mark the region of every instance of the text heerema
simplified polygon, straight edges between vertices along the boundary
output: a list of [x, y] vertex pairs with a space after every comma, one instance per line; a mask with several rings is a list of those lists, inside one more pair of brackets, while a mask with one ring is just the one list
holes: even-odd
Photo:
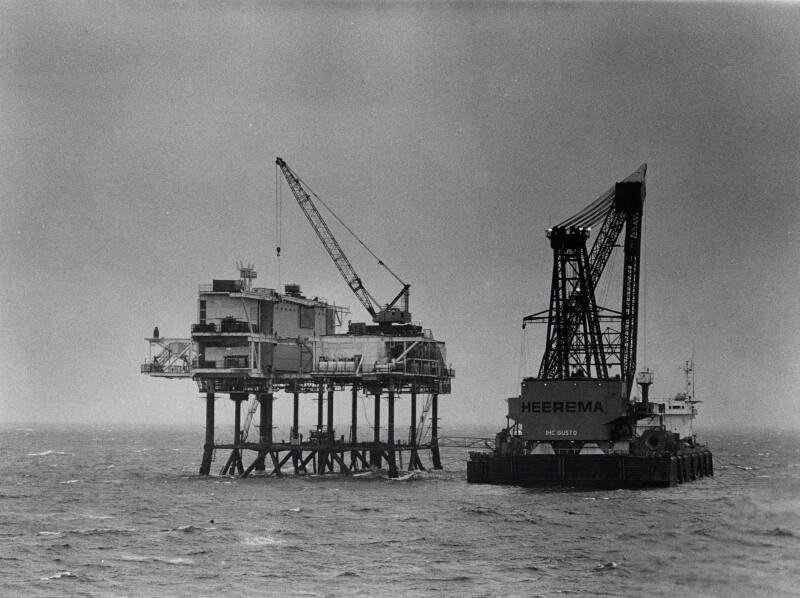
[[599, 401], [565, 401], [561, 402], [553, 401], [527, 401], [521, 403], [521, 413], [600, 413], [604, 412], [603, 402]]

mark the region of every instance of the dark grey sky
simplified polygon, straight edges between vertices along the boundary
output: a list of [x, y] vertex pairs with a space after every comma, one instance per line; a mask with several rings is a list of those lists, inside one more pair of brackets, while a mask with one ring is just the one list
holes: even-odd
[[[275, 156], [282, 156], [412, 287], [412, 312], [447, 343], [458, 380], [442, 407], [444, 425], [503, 421], [504, 397], [517, 393], [521, 371], [521, 317], [546, 307], [552, 261], [544, 229], [577, 211], [645, 161], [649, 164], [640, 364], [656, 370], [655, 396], [681, 390], [680, 364], [695, 352], [703, 424], [800, 425], [796, 394], [800, 377], [800, 237], [800, 6], [767, 4], [296, 3], [28, 2], [0, 3], [0, 160], [3, 387], [0, 405], [3, 420], [201, 422], [202, 410], [192, 384], [148, 379], [137, 372], [154, 324], [167, 336], [187, 336], [195, 314], [196, 284], [234, 276], [236, 259], [255, 261], [263, 287], [298, 281], [306, 291], [352, 307], [354, 320], [365, 317], [285, 190], [281, 278], [275, 258]], [[373, 268], [371, 259], [353, 249], [352, 260], [376, 295], [388, 301], [398, 290], [394, 282]], [[542, 344], [533, 342], [526, 362], [538, 365]]]

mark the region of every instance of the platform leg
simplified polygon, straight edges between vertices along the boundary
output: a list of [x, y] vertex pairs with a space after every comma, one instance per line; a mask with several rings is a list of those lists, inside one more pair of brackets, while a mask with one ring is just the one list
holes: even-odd
[[438, 440], [438, 393], [434, 393], [432, 396], [431, 413], [431, 448], [433, 467], [435, 469], [442, 469]]
[[234, 415], [234, 447], [229, 470], [232, 475], [235, 471], [242, 475], [244, 469], [242, 463], [241, 448], [240, 446], [242, 434], [241, 427], [241, 407], [242, 399], [237, 396], [233, 399], [235, 412]]
[[410, 407], [410, 424], [409, 435], [410, 453], [408, 465], [408, 470], [411, 471], [416, 467], [417, 457], [416, 443], [417, 439], [416, 418], [416, 402], [417, 398], [416, 385], [412, 384], [411, 388]]
[[299, 439], [299, 392], [295, 384], [293, 395], [293, 424], [291, 438], [294, 441]]
[[324, 386], [321, 382], [318, 387], [318, 394], [317, 427], [318, 431], [322, 432], [323, 424], [323, 410], [324, 390]]
[[334, 427], [333, 423], [334, 409], [334, 388], [332, 384], [328, 388], [327, 413], [327, 445], [333, 449], [334, 439]]
[[214, 415], [215, 397], [213, 392], [206, 392], [206, 431], [204, 449], [201, 465], [199, 472], [200, 475], [209, 475], [213, 456], [214, 446]]
[[[351, 403], [351, 429], [350, 442], [354, 447], [358, 441], [357, 429], [358, 419], [357, 403], [358, 397], [358, 388], [356, 384], [353, 384], [352, 388]], [[350, 458], [350, 468], [354, 470], [359, 469], [357, 465], [357, 450], [352, 450]]]
[[373, 442], [376, 448], [370, 452], [370, 464], [371, 466], [380, 468], [382, 464], [381, 451], [379, 446], [380, 440], [380, 408], [381, 394], [379, 390], [374, 393], [374, 419]]
[[390, 383], [388, 393], [387, 444], [387, 451], [389, 459], [389, 478], [397, 478], [398, 472], [396, 458], [394, 432], [395, 398], [394, 384]]

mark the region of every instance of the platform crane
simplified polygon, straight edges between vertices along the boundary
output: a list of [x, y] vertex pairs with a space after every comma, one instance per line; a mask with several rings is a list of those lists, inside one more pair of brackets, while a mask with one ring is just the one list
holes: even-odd
[[[554, 255], [549, 309], [524, 318], [523, 325], [534, 322], [547, 323], [547, 340], [538, 375], [539, 380], [560, 380], [573, 378], [612, 379], [611, 367], [617, 367], [628, 397], [635, 379], [642, 219], [645, 190], [646, 163], [617, 184], [580, 212], [549, 229], [547, 233]], [[622, 303], [619, 311], [598, 306], [595, 291], [624, 227], [625, 228]], [[586, 248], [592, 226], [603, 221], [590, 252]], [[617, 322], [620, 329], [601, 331], [601, 322]]]
[[396, 324], [408, 324], [412, 321], [409, 309], [409, 299], [410, 285], [404, 282], [367, 248], [361, 240], [356, 237], [359, 241], [402, 286], [401, 290], [389, 303], [382, 306], [366, 288], [328, 226], [311, 197], [314, 193], [279, 156], [276, 161], [300, 207], [339, 271], [350, 288], [375, 322], [384, 330], [389, 329]]

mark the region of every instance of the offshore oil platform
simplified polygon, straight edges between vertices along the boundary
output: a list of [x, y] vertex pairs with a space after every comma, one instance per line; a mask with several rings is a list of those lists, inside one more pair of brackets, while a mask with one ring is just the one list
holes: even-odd
[[[647, 394], [654, 378], [649, 370], [636, 374], [640, 265], [646, 165], [641, 167], [575, 215], [546, 231], [554, 254], [549, 309], [525, 317], [522, 324], [545, 324], [547, 340], [537, 376], [522, 379], [520, 395], [508, 399], [507, 425], [496, 437], [493, 452], [471, 452], [467, 466], [468, 482], [536, 486], [631, 487], [674, 485], [713, 474], [712, 453], [692, 435], [665, 425], [665, 404], [654, 410]], [[619, 310], [599, 305], [598, 286], [624, 228], [621, 303]], [[693, 418], [695, 402], [690, 398], [668, 404], [671, 411], [680, 408]], [[591, 249], [586, 249], [592, 227], [602, 222]], [[632, 398], [634, 379], [641, 386], [641, 401]]]
[[[345, 281], [371, 317], [373, 322], [349, 322], [347, 332], [336, 332], [348, 310], [316, 297], [305, 297], [298, 285], [286, 284], [283, 292], [252, 286], [257, 274], [252, 264], [238, 264], [239, 279], [214, 281], [199, 288], [197, 322], [191, 325], [191, 338], [162, 338], [157, 328], [149, 339], [150, 356], [141, 366], [141, 373], [154, 377], [192, 379], [206, 398], [205, 441], [199, 474], [210, 475], [217, 450], [228, 454], [220, 470], [221, 475], [281, 475], [288, 469], [296, 474], [340, 472], [347, 474], [386, 467], [389, 477], [398, 477], [405, 452], [408, 471], [425, 469], [420, 455], [429, 451], [433, 469], [442, 469], [438, 443], [438, 396], [449, 393], [454, 371], [447, 363], [445, 343], [434, 338], [432, 331], [412, 322], [409, 306], [410, 287], [379, 261], [402, 285], [400, 292], [387, 304], [380, 304], [365, 287], [311, 197], [319, 199], [280, 157], [275, 162], [302, 210]], [[293, 395], [293, 416], [288, 439], [274, 439], [273, 401], [278, 390]], [[234, 407], [234, 425], [230, 442], [218, 442], [215, 436], [215, 416], [217, 395], [228, 395]], [[334, 406], [337, 390], [350, 393], [351, 413], [349, 429], [344, 434], [334, 428]], [[359, 437], [359, 394], [373, 398], [372, 438]], [[300, 397], [309, 395], [317, 401], [317, 420], [304, 432], [300, 420]], [[396, 437], [396, 404], [402, 395], [409, 395], [408, 436]], [[382, 438], [382, 401], [386, 400], [386, 437]], [[258, 437], [252, 439], [249, 432], [257, 412]]]

